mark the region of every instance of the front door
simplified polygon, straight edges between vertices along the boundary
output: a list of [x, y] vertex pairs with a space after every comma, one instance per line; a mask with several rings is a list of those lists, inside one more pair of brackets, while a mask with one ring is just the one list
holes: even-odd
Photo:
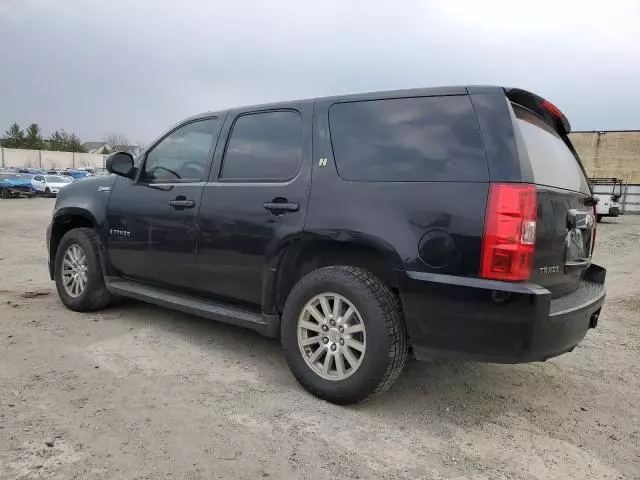
[[221, 137], [209, 182], [205, 186], [201, 204], [198, 265], [198, 288], [208, 296], [260, 306], [263, 292], [263, 282], [280, 250], [288, 240], [303, 230], [310, 187], [312, 103], [292, 104], [290, 108], [258, 111], [244, 110], [230, 113]]
[[33, 177], [32, 184], [33, 188], [38, 192], [41, 193], [45, 191], [45, 187], [44, 176], [40, 175], [37, 175]]
[[204, 183], [209, 173], [216, 140], [219, 133], [219, 122], [217, 118], [208, 118], [187, 123], [173, 130], [148, 151], [134, 181], [120, 177], [115, 184], [110, 199], [108, 217], [107, 248], [110, 265], [121, 276], [156, 285], [188, 289], [192, 287], [196, 270], [197, 218]]

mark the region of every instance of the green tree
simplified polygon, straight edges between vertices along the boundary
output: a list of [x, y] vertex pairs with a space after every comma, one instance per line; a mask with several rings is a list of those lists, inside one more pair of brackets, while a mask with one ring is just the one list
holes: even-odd
[[56, 151], [79, 152], [86, 152], [79, 137], [75, 133], [69, 134], [63, 129], [57, 130], [52, 133], [47, 142], [49, 149]]
[[44, 141], [42, 137], [40, 128], [38, 124], [31, 124], [26, 131], [26, 137], [23, 148], [38, 150], [44, 149]]
[[25, 136], [24, 132], [21, 128], [17, 123], [13, 123], [5, 133], [5, 138], [3, 142], [3, 147], [10, 148], [24, 148], [25, 140]]

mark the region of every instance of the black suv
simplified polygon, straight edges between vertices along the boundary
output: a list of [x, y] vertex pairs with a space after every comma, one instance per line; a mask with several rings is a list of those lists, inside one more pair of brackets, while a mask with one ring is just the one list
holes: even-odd
[[194, 116], [172, 128], [135, 159], [125, 152], [108, 157], [107, 170], [116, 175], [83, 179], [60, 191], [48, 232], [49, 269], [63, 303], [75, 311], [104, 309], [114, 296], [130, 297], [240, 326], [280, 338], [292, 373], [308, 391], [331, 402], [345, 404], [362, 401], [386, 389], [398, 377], [410, 352], [419, 360], [440, 357], [508, 363], [539, 361], [571, 350], [597, 322], [605, 294], [605, 270], [591, 262], [595, 236], [594, 201], [577, 154], [566, 136], [571, 127], [562, 112], [550, 102], [524, 90], [495, 87], [454, 87], [361, 94], [248, 107]]

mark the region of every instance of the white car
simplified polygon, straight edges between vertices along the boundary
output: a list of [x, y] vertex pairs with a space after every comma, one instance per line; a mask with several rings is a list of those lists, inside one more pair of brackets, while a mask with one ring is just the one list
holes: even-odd
[[73, 182], [71, 177], [59, 175], [35, 175], [32, 180], [32, 186], [36, 193], [47, 196], [56, 196], [60, 189]]

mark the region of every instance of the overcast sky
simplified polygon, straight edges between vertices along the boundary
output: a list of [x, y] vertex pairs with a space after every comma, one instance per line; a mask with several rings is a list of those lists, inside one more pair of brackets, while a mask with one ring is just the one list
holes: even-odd
[[46, 134], [57, 127], [78, 133], [84, 141], [99, 140], [108, 132], [119, 132], [134, 140], [148, 142], [181, 118], [204, 111], [263, 102], [363, 91], [460, 84], [496, 84], [521, 87], [538, 93], [558, 105], [570, 119], [574, 130], [640, 129], [640, 4], [637, 0], [583, 1], [551, 0], [475, 0], [463, 1], [395, 0], [250, 1], [180, 0], [0, 0], [0, 133], [12, 122], [41, 124]]

